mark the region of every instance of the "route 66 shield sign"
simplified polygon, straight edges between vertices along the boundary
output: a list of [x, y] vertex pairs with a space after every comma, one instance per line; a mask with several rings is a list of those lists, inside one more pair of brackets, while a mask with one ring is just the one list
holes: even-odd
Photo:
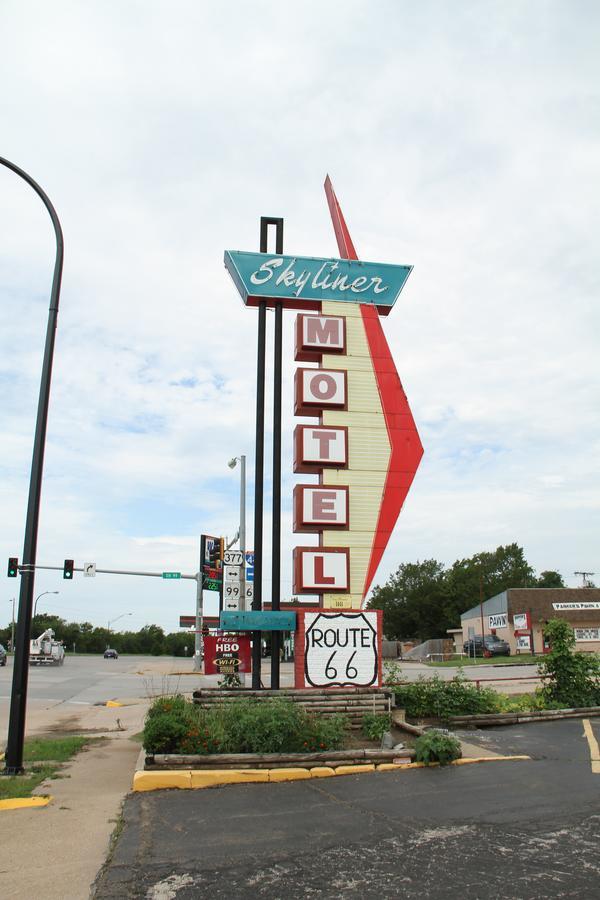
[[307, 687], [359, 686], [364, 687], [377, 685], [379, 680], [379, 662], [378, 617], [377, 611], [358, 612], [305, 612], [304, 675]]

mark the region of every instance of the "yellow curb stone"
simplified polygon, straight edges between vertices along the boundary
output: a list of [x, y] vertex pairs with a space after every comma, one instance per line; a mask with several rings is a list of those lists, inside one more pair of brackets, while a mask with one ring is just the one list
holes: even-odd
[[[438, 767], [439, 763], [435, 762], [426, 767], [421, 761], [410, 763], [388, 763], [339, 766], [335, 769], [331, 767], [264, 769], [143, 771], [135, 772], [132, 791], [147, 791], [177, 788], [183, 789], [190, 788], [198, 789], [238, 783], [271, 783], [343, 775], [357, 774], [369, 772]], [[516, 755], [475, 758], [465, 758], [453, 761], [450, 765], [461, 765], [513, 760], [530, 760], [529, 756]], [[51, 798], [38, 797], [0, 801], [0, 809], [18, 808], [20, 806], [42, 806], [47, 804]], [[4, 804], [17, 804], [8, 807]]]
[[37, 797], [23, 798], [13, 798], [2, 800], [0, 800], [0, 810], [11, 810], [25, 808], [44, 807], [48, 805], [53, 798], [50, 796], [35, 796]]
[[252, 783], [261, 782], [265, 783], [269, 781], [269, 770], [265, 769], [246, 769], [242, 770], [191, 770], [191, 788], [197, 789], [228, 784], [243, 783]]
[[312, 777], [309, 769], [303, 768], [281, 768], [269, 770], [269, 782], [278, 782], [308, 779]]
[[375, 764], [366, 764], [364, 765], [345, 765], [336, 767], [335, 771], [336, 775], [357, 774], [375, 771]]
[[487, 757], [463, 758], [455, 760], [450, 764], [455, 765], [462, 765], [474, 763], [482, 763], [496, 761], [506, 761], [513, 760], [517, 761], [522, 760], [530, 760], [531, 756], [523, 755], [504, 756], [500, 755], [499, 756]]
[[175, 788], [185, 789], [192, 787], [192, 774], [190, 770], [182, 770], [174, 771], [171, 770], [167, 771], [137, 771], [134, 776], [132, 789], [136, 792]]

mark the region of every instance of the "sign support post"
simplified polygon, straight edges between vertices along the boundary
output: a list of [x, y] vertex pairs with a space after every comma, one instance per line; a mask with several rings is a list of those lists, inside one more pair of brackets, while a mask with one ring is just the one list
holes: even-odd
[[[265, 414], [265, 367], [266, 345], [266, 302], [262, 300], [259, 304], [258, 324], [257, 373], [256, 438], [255, 475], [255, 506], [254, 529], [255, 577], [252, 611], [262, 611], [263, 520], [264, 494], [264, 436]], [[276, 238], [276, 253], [281, 254], [283, 250], [283, 218], [260, 217], [260, 253], [268, 253], [268, 225], [275, 225], [277, 229]], [[252, 655], [252, 690], [261, 690], [261, 665], [262, 639], [260, 631], [254, 631], [252, 638], [253, 642]], [[273, 553], [279, 552], [279, 548], [273, 548]]]
[[[272, 586], [271, 607], [273, 611], [280, 611], [281, 525], [281, 445], [282, 431], [281, 427], [282, 413], [282, 345], [283, 311], [280, 303], [275, 308], [274, 353], [273, 440], [272, 510]], [[282, 633], [276, 630], [271, 637], [271, 690], [280, 689], [280, 653]], [[283, 219], [276, 219], [276, 253], [283, 254]]]
[[194, 670], [200, 672], [202, 669], [202, 633], [203, 617], [203, 593], [205, 549], [206, 542], [205, 535], [201, 535], [200, 542], [200, 549], [199, 564], [196, 593], [196, 610], [195, 633]]

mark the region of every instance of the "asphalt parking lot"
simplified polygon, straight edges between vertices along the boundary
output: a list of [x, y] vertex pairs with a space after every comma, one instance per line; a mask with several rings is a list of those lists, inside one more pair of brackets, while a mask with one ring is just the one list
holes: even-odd
[[[504, 754], [528, 754], [532, 760], [497, 762], [465, 766], [380, 773], [268, 785], [240, 785], [202, 791], [167, 791], [130, 795], [125, 802], [123, 828], [110, 861], [97, 883], [96, 898], [174, 898], [188, 900], [201, 896], [247, 898], [394, 898], [529, 898], [597, 896], [600, 879], [600, 775], [592, 772], [589, 744], [580, 719], [464, 733], [468, 740]], [[590, 720], [596, 740], [600, 739], [600, 720]]]

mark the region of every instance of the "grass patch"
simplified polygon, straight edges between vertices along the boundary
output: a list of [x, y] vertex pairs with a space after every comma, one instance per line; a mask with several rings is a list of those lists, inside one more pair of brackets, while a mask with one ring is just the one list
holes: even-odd
[[33, 738], [26, 741], [24, 747], [24, 762], [34, 763], [51, 760], [58, 763], [65, 762], [81, 750], [84, 746], [90, 742], [90, 738], [79, 736], [71, 736], [57, 739]]
[[77, 736], [54, 738], [32, 738], [25, 741], [23, 757], [25, 774], [18, 776], [0, 776], [0, 799], [7, 799], [29, 797], [34, 789], [42, 782], [53, 777], [60, 777], [58, 773], [62, 764], [70, 759], [93, 741], [102, 739]]
[[472, 658], [466, 657], [462, 657], [451, 660], [443, 661], [427, 661], [426, 665], [430, 667], [441, 667], [445, 668], [503, 664], [501, 665], [519, 665], [536, 664], [542, 661], [542, 657], [529, 654], [521, 654], [517, 656], [497, 656], [489, 658], [481, 657]]
[[0, 800], [18, 798], [29, 797], [31, 793], [40, 783], [54, 775], [60, 767], [56, 765], [42, 765], [35, 766], [23, 776], [18, 776], [0, 777]]

